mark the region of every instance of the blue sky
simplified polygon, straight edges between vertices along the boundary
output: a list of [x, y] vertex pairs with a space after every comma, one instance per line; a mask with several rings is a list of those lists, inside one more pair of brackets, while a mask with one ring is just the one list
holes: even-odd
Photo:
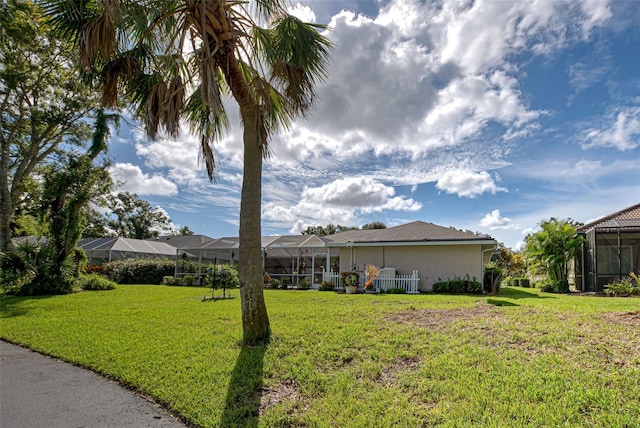
[[[640, 8], [636, 1], [470, 1], [338, 1], [312, 0], [291, 4], [290, 11], [305, 20], [330, 24], [328, 35], [335, 43], [328, 80], [318, 88], [319, 102], [312, 115], [273, 137], [271, 148], [274, 156], [265, 162], [263, 173], [263, 235], [296, 234], [306, 226], [331, 223], [355, 226], [379, 220], [391, 226], [417, 220], [487, 233], [514, 249], [541, 220], [556, 217], [587, 221], [640, 202]], [[119, 189], [131, 191], [165, 210], [176, 224], [213, 237], [237, 235], [242, 157], [237, 106], [227, 103], [234, 128], [215, 148], [219, 170], [211, 184], [198, 160], [198, 140], [186, 132], [179, 140], [148, 140], [139, 129], [123, 129], [111, 139], [112, 176], [122, 183]]]

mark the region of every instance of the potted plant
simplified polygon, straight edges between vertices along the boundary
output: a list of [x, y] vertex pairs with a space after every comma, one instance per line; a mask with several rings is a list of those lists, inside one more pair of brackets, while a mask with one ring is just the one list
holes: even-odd
[[369, 264], [365, 266], [364, 271], [367, 277], [367, 280], [364, 285], [365, 291], [367, 293], [376, 293], [375, 285], [375, 281], [379, 276], [381, 270], [374, 265]]
[[341, 273], [341, 280], [342, 284], [345, 288], [346, 294], [356, 294], [359, 283], [359, 274], [354, 271], [347, 271]]

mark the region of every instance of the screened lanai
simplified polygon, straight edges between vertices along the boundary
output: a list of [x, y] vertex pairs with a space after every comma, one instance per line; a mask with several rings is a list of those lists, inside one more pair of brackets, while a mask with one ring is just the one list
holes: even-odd
[[584, 236], [585, 240], [582, 249], [581, 257], [575, 263], [576, 280], [576, 288], [580, 290], [600, 292], [610, 283], [629, 276], [630, 272], [640, 273], [640, 203], [578, 228], [578, 234]]
[[110, 238], [89, 238], [81, 239], [78, 243], [78, 247], [83, 249], [88, 259], [88, 264], [101, 264], [124, 258], [165, 258], [174, 259], [176, 256], [176, 248], [168, 244], [161, 242], [155, 242], [129, 238], [114, 237]]
[[[331, 250], [325, 247], [325, 240], [315, 235], [292, 235], [288, 236], [263, 236], [261, 241], [264, 269], [272, 277], [294, 286], [298, 285], [302, 279], [307, 279], [312, 284], [319, 284], [322, 280], [322, 272], [331, 264], [331, 256], [337, 257], [337, 251], [332, 255]], [[179, 277], [186, 274], [202, 276], [206, 265], [227, 264], [238, 264], [239, 237], [225, 237], [207, 243], [186, 248], [180, 248], [177, 253], [176, 275]]]

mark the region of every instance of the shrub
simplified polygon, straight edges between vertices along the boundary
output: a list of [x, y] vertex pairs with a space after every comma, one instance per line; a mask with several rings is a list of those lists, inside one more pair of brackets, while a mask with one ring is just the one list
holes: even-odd
[[97, 264], [93, 264], [91, 265], [87, 265], [84, 271], [88, 274], [97, 273], [95, 274], [105, 275], [105, 269], [104, 265]]
[[305, 290], [311, 288], [311, 283], [309, 279], [305, 278], [304, 278], [298, 282], [298, 287], [296, 288]]
[[180, 282], [181, 282], [182, 285], [189, 286], [193, 285], [194, 281], [194, 277], [190, 275], [186, 275], [182, 277]]
[[206, 270], [207, 273], [204, 279], [204, 284], [209, 287], [215, 289], [221, 289], [219, 288], [228, 289], [239, 287], [239, 280], [237, 266], [233, 266], [228, 264], [223, 264], [221, 265], [211, 265]]
[[163, 285], [174, 286], [178, 285], [177, 281], [175, 277], [171, 275], [172, 276], [163, 276], [161, 284]]
[[513, 286], [517, 286], [526, 288], [530, 288], [531, 286], [530, 281], [528, 278], [522, 277], [517, 277], [515, 278], [511, 278], [511, 285]]
[[359, 284], [359, 275], [357, 272], [353, 271], [344, 271], [346, 272], [341, 272], [341, 285], [344, 286], [358, 286]]
[[33, 243], [22, 243], [12, 250], [0, 255], [0, 285], [7, 294], [24, 295], [41, 295], [64, 294], [73, 292], [73, 273], [76, 267], [71, 256], [64, 260], [60, 260], [58, 255], [50, 246]]
[[106, 264], [105, 271], [109, 279], [119, 284], [160, 284], [165, 276], [173, 275], [175, 271], [175, 262], [167, 259], [122, 259]]
[[558, 289], [557, 284], [550, 282], [545, 282], [540, 285], [540, 289], [542, 292], [553, 293], [558, 293]]
[[101, 275], [96, 273], [89, 274], [83, 275], [75, 279], [74, 286], [78, 287], [84, 290], [89, 291], [110, 290], [115, 289], [116, 283]]
[[290, 283], [290, 278], [286, 276], [284, 277], [282, 277], [281, 284], [281, 288], [284, 289], [288, 289], [288, 287]]
[[495, 290], [497, 294], [499, 291], [499, 287], [504, 271], [503, 269], [493, 264], [487, 264], [484, 269], [484, 274], [483, 278], [484, 288], [483, 293], [491, 293]]
[[568, 280], [559, 280], [558, 283], [558, 292], [561, 293], [568, 293], [570, 290]]
[[276, 278], [271, 278], [268, 284], [269, 288], [273, 289], [277, 289], [281, 287], [281, 281]]
[[475, 278], [471, 279], [468, 274], [465, 279], [458, 277], [444, 281], [440, 281], [433, 284], [433, 293], [439, 293], [464, 294], [478, 294], [482, 293], [482, 286]]
[[332, 282], [328, 281], [324, 281], [320, 284], [319, 289], [319, 291], [333, 291], [335, 290], [335, 286]]
[[624, 278], [621, 280], [617, 281], [607, 284], [604, 291], [607, 296], [617, 297], [640, 296], [640, 283], [636, 281], [634, 285], [631, 278]]
[[537, 282], [533, 285], [537, 288], [540, 288], [541, 291], [549, 293], [565, 293], [569, 292], [569, 286], [568, 281], [561, 281], [555, 282], [548, 278], [547, 279]]

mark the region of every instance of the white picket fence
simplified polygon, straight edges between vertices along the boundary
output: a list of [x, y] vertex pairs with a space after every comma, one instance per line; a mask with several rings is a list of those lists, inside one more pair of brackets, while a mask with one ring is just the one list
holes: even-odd
[[[411, 275], [397, 275], [393, 277], [387, 277], [379, 278], [374, 281], [376, 292], [387, 291], [393, 289], [404, 289], [407, 294], [419, 294], [419, 275], [417, 270], [414, 270]], [[341, 277], [339, 273], [331, 272], [323, 272], [323, 281], [334, 283], [336, 291], [344, 291], [344, 287], [340, 283]], [[361, 279], [359, 289], [363, 288], [362, 274]]]
[[373, 281], [377, 292], [383, 291], [387, 291], [391, 289], [404, 289], [407, 294], [419, 294], [419, 289], [418, 285], [419, 281], [419, 275], [417, 270], [414, 270], [411, 275], [397, 275], [393, 277], [382, 277]]
[[341, 285], [341, 276], [339, 273], [333, 272], [323, 272], [323, 282], [329, 282], [334, 284], [336, 292], [337, 291], [344, 291], [344, 287], [342, 286]]

